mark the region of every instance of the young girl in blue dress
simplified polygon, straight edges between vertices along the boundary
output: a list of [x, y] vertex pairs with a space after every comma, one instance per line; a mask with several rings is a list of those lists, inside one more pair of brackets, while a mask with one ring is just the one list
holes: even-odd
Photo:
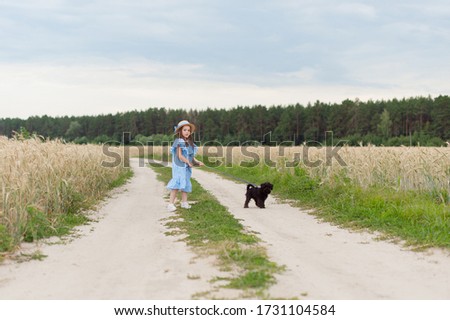
[[172, 160], [172, 178], [166, 187], [170, 190], [170, 202], [168, 206], [168, 211], [171, 212], [176, 210], [175, 202], [178, 192], [181, 191], [181, 207], [187, 209], [191, 207], [187, 201], [187, 196], [192, 190], [192, 185], [190, 180], [192, 172], [192, 166], [196, 165], [203, 166], [204, 164], [200, 161], [196, 160], [194, 157], [197, 152], [197, 146], [194, 144], [192, 136], [195, 130], [195, 125], [186, 120], [181, 120], [175, 128], [175, 132], [176, 138], [171, 148]]

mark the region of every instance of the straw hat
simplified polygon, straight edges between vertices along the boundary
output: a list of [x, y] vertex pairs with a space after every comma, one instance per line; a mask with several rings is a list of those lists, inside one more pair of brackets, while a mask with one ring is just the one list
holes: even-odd
[[191, 135], [195, 130], [195, 125], [186, 120], [183, 120], [179, 122], [177, 126], [174, 127], [174, 133], [176, 133], [183, 127], [187, 125], [190, 126], [191, 130]]

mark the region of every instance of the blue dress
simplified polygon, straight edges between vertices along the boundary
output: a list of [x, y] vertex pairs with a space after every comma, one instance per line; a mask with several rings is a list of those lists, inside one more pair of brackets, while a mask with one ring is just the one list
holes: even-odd
[[172, 160], [172, 178], [167, 185], [167, 189], [174, 190], [180, 190], [183, 192], [192, 192], [192, 185], [190, 180], [192, 173], [192, 168], [185, 163], [180, 160], [177, 155], [177, 148], [180, 147], [183, 156], [188, 159], [191, 163], [198, 149], [196, 145], [192, 146], [187, 143], [182, 139], [178, 137], [174, 142], [171, 148]]

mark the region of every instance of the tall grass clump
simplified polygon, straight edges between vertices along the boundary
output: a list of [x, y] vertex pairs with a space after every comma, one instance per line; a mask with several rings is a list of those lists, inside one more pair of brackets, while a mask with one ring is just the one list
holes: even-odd
[[102, 165], [102, 161], [109, 161], [104, 154], [101, 146], [68, 144], [58, 140], [46, 140], [36, 137], [25, 139], [19, 135], [12, 139], [0, 136], [0, 174], [2, 185], [0, 201], [0, 251], [10, 251], [22, 241], [31, 241], [48, 236], [64, 234], [73, 226], [85, 222], [86, 218], [79, 212], [89, 207], [104, 196], [118, 181], [123, 181], [132, 173], [121, 165], [110, 167]]

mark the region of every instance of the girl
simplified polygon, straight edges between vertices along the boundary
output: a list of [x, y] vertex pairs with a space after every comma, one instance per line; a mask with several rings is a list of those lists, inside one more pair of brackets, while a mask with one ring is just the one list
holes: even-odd
[[204, 164], [200, 161], [196, 160], [194, 157], [197, 151], [197, 147], [193, 141], [192, 135], [195, 130], [195, 126], [186, 120], [181, 120], [175, 128], [176, 138], [171, 148], [172, 158], [172, 177], [167, 186], [170, 191], [170, 202], [167, 209], [170, 213], [176, 210], [175, 202], [179, 189], [182, 193], [181, 200], [181, 207], [187, 209], [191, 207], [187, 201], [187, 193], [192, 192], [192, 186], [190, 180], [192, 172], [192, 165], [198, 165], [203, 166]]

